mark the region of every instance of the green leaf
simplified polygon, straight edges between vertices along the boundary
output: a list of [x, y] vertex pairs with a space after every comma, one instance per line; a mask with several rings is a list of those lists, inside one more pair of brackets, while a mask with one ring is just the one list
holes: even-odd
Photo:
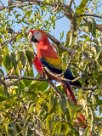
[[2, 64], [2, 60], [3, 60], [1, 53], [0, 55], [0, 66]]
[[85, 11], [88, 1], [89, 0], [82, 0], [80, 4], [76, 9], [76, 13], [79, 14], [83, 14]]
[[90, 128], [91, 127], [87, 127], [85, 130], [84, 136], [90, 136], [91, 133]]
[[75, 104], [71, 102], [68, 102], [67, 105], [68, 105], [68, 109], [70, 116], [71, 119], [75, 118], [74, 117], [74, 113], [75, 115], [76, 111], [77, 108]]
[[20, 51], [19, 54], [19, 58], [23, 66], [24, 68], [26, 64], [26, 59], [25, 55], [23, 51]]
[[1, 96], [0, 94], [0, 102], [2, 102], [6, 100], [8, 99], [4, 96]]
[[61, 40], [64, 36], [64, 30], [61, 34], [60, 32], [60, 38]]
[[28, 61], [31, 67], [32, 64], [32, 61], [34, 56], [33, 52], [29, 50], [26, 50], [26, 54]]
[[54, 122], [55, 124], [54, 123], [53, 134], [55, 134], [60, 135], [61, 133], [61, 129], [62, 125], [61, 122]]
[[88, 28], [89, 26], [89, 32], [93, 33], [92, 34], [92, 36], [96, 37], [96, 23], [93, 19], [93, 23], [89, 23]]
[[3, 63], [6, 70], [10, 70], [11, 68], [11, 57], [8, 53], [4, 58], [4, 59]]
[[56, 110], [56, 106], [57, 102], [56, 96], [52, 93], [50, 93], [49, 98], [48, 109], [48, 113], [50, 113], [50, 114]]
[[48, 83], [43, 81], [32, 81], [30, 85], [29, 86], [29, 90], [34, 90], [43, 91], [47, 89], [48, 87]]
[[51, 135], [52, 131], [53, 133], [53, 118], [54, 114], [51, 114], [47, 116], [46, 121], [46, 127]]
[[11, 57], [12, 67], [13, 65], [16, 70], [17, 65], [16, 54], [15, 53], [11, 53]]
[[25, 15], [27, 15], [30, 19], [31, 13], [32, 15], [32, 10], [28, 11], [27, 11]]
[[61, 98], [60, 103], [61, 108], [64, 114], [66, 113], [67, 107], [67, 103], [65, 98]]

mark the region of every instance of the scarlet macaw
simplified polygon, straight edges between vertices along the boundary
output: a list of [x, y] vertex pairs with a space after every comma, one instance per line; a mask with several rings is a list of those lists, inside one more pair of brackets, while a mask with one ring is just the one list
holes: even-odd
[[[40, 74], [43, 74], [44, 70], [43, 72], [43, 66], [48, 68], [52, 73], [58, 74], [62, 74], [63, 70], [62, 69], [61, 62], [62, 64], [61, 59], [56, 52], [53, 47], [50, 43], [47, 36], [46, 32], [45, 32], [42, 30], [30, 30], [28, 37], [30, 41], [37, 43], [37, 47], [36, 45], [37, 51], [37, 56], [35, 57], [33, 62], [37, 70]], [[69, 82], [67, 81], [63, 81], [62, 83], [64, 87], [66, 90], [67, 97], [69, 94], [70, 99], [72, 99], [76, 104], [76, 100], [74, 95], [71, 89], [70, 85], [72, 85], [76, 86], [81, 87], [81, 83], [78, 81], [71, 82], [73, 81], [70, 81], [75, 79], [75, 78], [69, 68], [64, 72], [64, 78], [70, 80]]]

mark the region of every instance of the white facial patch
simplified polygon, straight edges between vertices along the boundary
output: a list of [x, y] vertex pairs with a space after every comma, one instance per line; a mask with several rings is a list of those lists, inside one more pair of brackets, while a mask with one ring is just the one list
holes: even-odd
[[28, 36], [28, 39], [31, 40], [32, 38], [32, 33], [30, 32]]
[[39, 42], [41, 40], [42, 36], [40, 32], [36, 31], [34, 34], [34, 38], [38, 40]]

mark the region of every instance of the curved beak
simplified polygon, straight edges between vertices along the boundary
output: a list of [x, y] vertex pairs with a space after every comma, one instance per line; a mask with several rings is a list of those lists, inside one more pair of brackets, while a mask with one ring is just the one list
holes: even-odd
[[38, 42], [38, 41], [37, 38], [36, 40], [34, 36], [30, 31], [28, 37], [29, 40], [34, 42]]
[[28, 38], [31, 42], [32, 37], [32, 33], [30, 32], [29, 31]]

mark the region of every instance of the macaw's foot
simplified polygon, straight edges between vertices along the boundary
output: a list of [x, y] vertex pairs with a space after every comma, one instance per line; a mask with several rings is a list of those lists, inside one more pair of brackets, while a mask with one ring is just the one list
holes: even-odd
[[40, 74], [40, 79], [46, 79], [47, 77], [45, 73], [44, 72], [41, 76]]

